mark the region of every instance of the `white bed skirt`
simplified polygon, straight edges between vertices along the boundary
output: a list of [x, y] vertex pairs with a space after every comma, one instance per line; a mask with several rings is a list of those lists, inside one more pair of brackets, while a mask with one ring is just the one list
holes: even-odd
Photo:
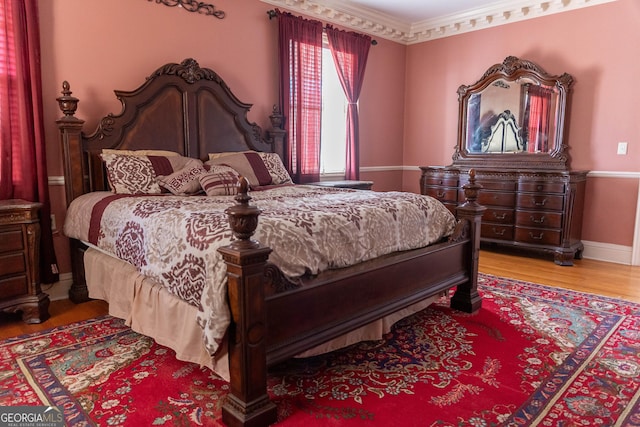
[[[154, 281], [139, 274], [134, 266], [90, 246], [85, 253], [84, 259], [86, 282], [90, 298], [104, 300], [109, 303], [109, 315], [123, 319], [134, 331], [153, 338], [157, 343], [175, 350], [177, 359], [198, 364], [207, 367], [224, 379], [229, 380], [229, 372], [226, 341], [212, 357], [206, 350], [203, 341], [203, 332], [196, 320], [197, 308], [181, 300], [168, 292]], [[307, 357], [332, 351], [361, 341], [378, 340], [389, 331], [394, 323], [403, 318], [424, 309], [440, 297], [434, 296], [304, 352], [295, 357]]]

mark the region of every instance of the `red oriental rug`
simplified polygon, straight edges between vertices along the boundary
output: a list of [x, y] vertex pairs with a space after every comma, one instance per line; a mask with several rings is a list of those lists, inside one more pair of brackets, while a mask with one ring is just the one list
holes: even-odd
[[[319, 357], [290, 361], [272, 369], [269, 379], [269, 393], [278, 406], [279, 425], [288, 426], [519, 426], [530, 425], [553, 426], [640, 426], [640, 304], [490, 276], [481, 274], [482, 309], [474, 316], [450, 310], [444, 300], [402, 321], [382, 341], [363, 343]], [[220, 425], [220, 408], [228, 388], [226, 383], [205, 369], [176, 360], [173, 352], [130, 330], [122, 321], [108, 316], [0, 342], [0, 405], [53, 405], [63, 409], [68, 426], [175, 426]]]

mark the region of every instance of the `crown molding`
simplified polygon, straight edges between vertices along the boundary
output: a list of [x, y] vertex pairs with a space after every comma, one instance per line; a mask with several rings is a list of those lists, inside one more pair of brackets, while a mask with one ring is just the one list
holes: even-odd
[[499, 0], [484, 7], [413, 23], [407, 23], [368, 8], [346, 4], [338, 0], [261, 0], [261, 1], [281, 8], [311, 16], [321, 20], [385, 39], [408, 45], [437, 39], [549, 15], [612, 2], [616, 0]]

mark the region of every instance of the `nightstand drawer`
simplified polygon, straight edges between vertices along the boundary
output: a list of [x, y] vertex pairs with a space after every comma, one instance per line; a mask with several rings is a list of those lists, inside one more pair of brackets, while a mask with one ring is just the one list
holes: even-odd
[[10, 275], [20, 273], [26, 272], [26, 264], [24, 255], [21, 251], [16, 253], [8, 254], [0, 256], [0, 276]]
[[29, 288], [28, 280], [26, 275], [21, 275], [4, 279], [0, 279], [0, 300], [9, 298], [18, 297], [24, 295], [28, 292]]
[[21, 227], [18, 227], [14, 230], [8, 230], [4, 232], [0, 233], [0, 253], [19, 251], [23, 250], [23, 238], [22, 231]]

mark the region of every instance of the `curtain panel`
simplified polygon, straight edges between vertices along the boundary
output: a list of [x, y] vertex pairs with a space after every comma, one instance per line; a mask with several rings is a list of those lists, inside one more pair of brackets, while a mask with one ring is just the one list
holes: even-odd
[[370, 46], [372, 40], [369, 36], [353, 32], [349, 32], [336, 29], [331, 26], [327, 26], [326, 31], [332, 56], [336, 65], [339, 79], [348, 101], [346, 127], [346, 163], [345, 178], [349, 180], [359, 180], [359, 119], [357, 103], [360, 95]]
[[294, 16], [288, 13], [277, 11], [279, 26], [280, 101], [286, 118], [285, 129], [287, 131], [290, 172], [295, 183], [305, 183], [318, 181], [320, 174], [320, 153], [322, 94], [322, 38], [323, 26], [321, 22]]
[[0, 0], [0, 179], [0, 199], [10, 199], [14, 198], [43, 203], [40, 215], [41, 236], [40, 253], [40, 280], [44, 283], [53, 283], [59, 280], [57, 264], [53, 243], [50, 214], [51, 210], [50, 205], [46, 163], [42, 103], [42, 90], [40, 62], [40, 42], [37, 0]]

